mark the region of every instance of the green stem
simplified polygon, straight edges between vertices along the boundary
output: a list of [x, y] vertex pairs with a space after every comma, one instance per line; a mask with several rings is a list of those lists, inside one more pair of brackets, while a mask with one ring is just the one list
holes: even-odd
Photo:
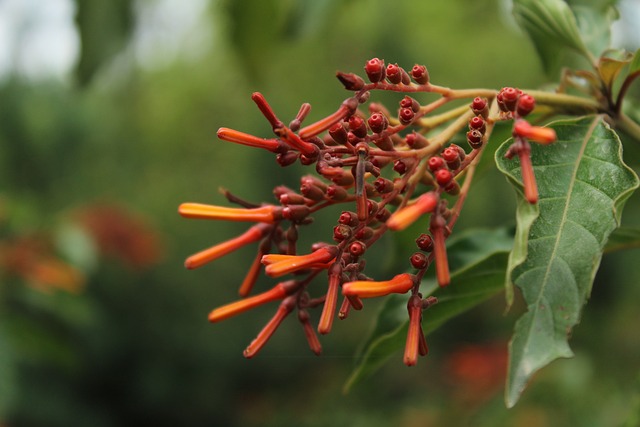
[[529, 95], [533, 96], [538, 104], [558, 107], [561, 111], [569, 113], [595, 113], [603, 111], [601, 105], [594, 99], [571, 95], [565, 94], [534, 90], [526, 91]]
[[640, 125], [634, 121], [625, 114], [621, 112], [614, 120], [614, 126], [625, 133], [632, 137], [638, 141], [640, 141]]

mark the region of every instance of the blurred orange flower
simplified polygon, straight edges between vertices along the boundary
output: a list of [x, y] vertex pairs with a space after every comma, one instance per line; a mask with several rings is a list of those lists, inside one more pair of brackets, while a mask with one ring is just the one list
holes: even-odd
[[148, 221], [124, 208], [109, 204], [94, 204], [79, 209], [75, 214], [75, 218], [94, 240], [101, 253], [119, 259], [129, 266], [135, 269], [143, 269], [155, 264], [162, 258], [163, 248], [159, 234], [150, 226]]
[[28, 237], [19, 237], [12, 240], [4, 241], [0, 246], [0, 265], [6, 273], [24, 280], [27, 284], [45, 292], [50, 292], [56, 289], [64, 290], [68, 292], [79, 293], [85, 284], [85, 277], [81, 272], [56, 256], [47, 237], [43, 236], [30, 236]]

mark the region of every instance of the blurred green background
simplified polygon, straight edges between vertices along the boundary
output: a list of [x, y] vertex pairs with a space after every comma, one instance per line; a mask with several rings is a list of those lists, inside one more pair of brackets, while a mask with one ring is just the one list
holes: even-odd
[[[249, 97], [260, 90], [284, 121], [294, 116], [302, 102], [312, 103], [311, 121], [334, 111], [347, 95], [335, 78], [335, 70], [360, 73], [366, 60], [376, 56], [406, 67], [426, 63], [434, 83], [461, 88], [514, 86], [533, 89], [556, 79], [545, 77], [531, 45], [510, 19], [508, 2], [457, 0], [442, 2], [338, 0], [197, 0], [75, 0], [40, 1], [0, 0], [0, 21], [5, 23], [0, 93], [0, 427], [85, 425], [330, 426], [603, 426], [640, 425], [640, 341], [634, 328], [640, 323], [638, 249], [605, 256], [590, 301], [571, 341], [577, 358], [555, 362], [537, 376], [516, 408], [507, 412], [502, 401], [505, 350], [518, 310], [505, 315], [502, 295], [450, 323], [429, 338], [431, 353], [414, 368], [405, 368], [399, 354], [381, 372], [345, 396], [341, 390], [355, 360], [357, 346], [375, 318], [376, 303], [334, 326], [334, 332], [322, 339], [324, 353], [319, 359], [309, 351], [299, 324], [289, 318], [257, 358], [245, 361], [241, 353], [276, 309], [270, 305], [214, 326], [206, 321], [210, 309], [236, 299], [237, 288], [254, 256], [251, 248], [192, 272], [181, 267], [185, 256], [242, 232], [244, 225], [182, 220], [175, 211], [182, 201], [225, 204], [219, 186], [253, 201], [270, 200], [273, 186], [284, 183], [295, 188], [300, 168], [279, 169], [270, 154], [218, 141], [214, 134], [221, 125], [266, 137], [271, 130]], [[513, 224], [514, 193], [493, 167], [488, 154], [458, 226], [459, 230]], [[327, 239], [335, 218], [321, 218], [304, 232], [312, 239]], [[637, 49], [637, 26], [620, 26], [617, 41], [629, 49]], [[629, 165], [640, 170], [639, 141], [624, 141]], [[640, 225], [638, 195], [627, 204], [625, 224]]]

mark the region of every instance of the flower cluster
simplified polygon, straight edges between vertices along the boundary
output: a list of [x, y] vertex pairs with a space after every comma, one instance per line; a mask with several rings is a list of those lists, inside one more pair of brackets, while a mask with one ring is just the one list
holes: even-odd
[[[418, 356], [428, 353], [422, 326], [423, 311], [437, 302], [435, 297], [421, 295], [420, 288], [422, 277], [433, 263], [439, 285], [445, 287], [451, 284], [445, 242], [458, 219], [477, 163], [496, 121], [513, 120], [514, 143], [507, 154], [520, 158], [527, 201], [536, 203], [537, 193], [530, 158], [529, 140], [548, 144], [556, 138], [552, 130], [531, 125], [523, 119], [536, 107], [534, 98], [514, 88], [465, 90], [456, 90], [432, 84], [426, 66], [416, 65], [409, 71], [374, 57], [365, 64], [367, 81], [356, 74], [337, 72], [337, 78], [353, 95], [347, 98], [333, 114], [302, 127], [312, 107], [304, 103], [295, 118], [287, 125], [279, 119], [262, 94], [254, 93], [251, 97], [271, 126], [274, 137], [263, 138], [226, 128], [219, 128], [218, 137], [222, 140], [271, 151], [280, 167], [299, 162], [306, 166], [315, 166], [315, 174], [304, 175], [297, 190], [278, 185], [274, 190], [275, 203], [253, 204], [225, 191], [227, 199], [239, 207], [227, 207], [190, 203], [183, 203], [178, 210], [183, 217], [248, 222], [254, 223], [242, 235], [199, 252], [186, 260], [186, 268], [198, 268], [248, 244], [257, 244], [257, 254], [240, 286], [240, 300], [213, 310], [208, 317], [211, 322], [217, 322], [263, 304], [281, 301], [275, 314], [245, 351], [245, 357], [252, 357], [260, 350], [287, 316], [295, 310], [312, 351], [319, 355], [321, 347], [316, 333], [330, 333], [335, 317], [345, 319], [351, 310], [362, 310], [364, 299], [385, 296], [394, 293], [409, 295], [407, 304], [409, 323], [404, 362], [408, 367], [416, 364]], [[411, 271], [398, 274], [387, 280], [374, 280], [366, 275], [365, 253], [389, 230], [399, 231], [426, 216], [423, 232], [416, 239], [417, 251], [408, 259]], [[308, 252], [299, 250], [297, 243], [300, 227], [310, 224], [315, 213], [332, 205], [345, 206], [333, 230], [331, 240], [314, 243]], [[401, 98], [394, 112], [369, 99], [373, 90], [399, 93]], [[270, 289], [260, 293], [251, 292], [263, 267], [266, 276], [283, 279]], [[435, 101], [423, 104], [413, 97], [424, 92], [439, 95]], [[466, 133], [467, 149], [450, 142], [453, 136]], [[309, 309], [322, 308], [316, 327], [311, 324]], [[462, 106], [456, 100], [471, 100]]]

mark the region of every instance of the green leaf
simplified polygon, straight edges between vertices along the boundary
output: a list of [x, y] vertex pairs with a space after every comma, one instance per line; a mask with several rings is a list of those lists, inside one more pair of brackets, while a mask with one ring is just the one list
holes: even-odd
[[[599, 265], [604, 247], [611, 232], [618, 226], [624, 202], [638, 186], [638, 179], [634, 172], [624, 164], [621, 157], [622, 149], [619, 139], [599, 115], [551, 123], [558, 136], [557, 142], [548, 146], [533, 144], [531, 156], [538, 183], [539, 203], [532, 207], [519, 203], [517, 214], [517, 235], [527, 235], [526, 241], [517, 241], [513, 251], [518, 251], [523, 262], [510, 262], [508, 276], [521, 290], [528, 310], [518, 321], [510, 346], [510, 358], [505, 401], [509, 407], [515, 405], [527, 382], [535, 372], [557, 358], [573, 356], [567, 341], [572, 328], [578, 323], [581, 309], [590, 294], [594, 276]], [[518, 159], [505, 160], [504, 155], [511, 142], [507, 140], [496, 153], [496, 160], [500, 169], [516, 187], [519, 198], [523, 198]]]
[[[452, 239], [448, 248], [450, 264], [452, 271], [452, 284], [445, 289], [440, 289], [434, 280], [424, 280], [421, 286], [422, 295], [437, 295], [440, 302], [425, 312], [423, 328], [426, 334], [436, 329], [450, 319], [488, 299], [502, 290], [508, 251], [512, 248], [512, 236], [505, 228], [497, 230], [472, 230], [456, 239]], [[346, 392], [360, 381], [369, 376], [382, 366], [391, 356], [404, 348], [407, 330], [408, 318], [406, 305], [408, 299], [407, 295], [394, 295], [388, 297], [379, 314], [372, 332], [365, 342], [362, 353], [357, 365], [344, 387]]]
[[576, 18], [567, 4], [561, 0], [513, 0], [513, 13], [516, 20], [523, 30], [528, 34], [540, 56], [544, 67], [547, 72], [554, 70], [557, 65], [557, 60], [562, 50], [568, 48], [581, 54], [592, 63], [592, 57], [584, 43], [581, 37]]
[[598, 6], [596, 5], [580, 5], [570, 6], [576, 17], [577, 22], [582, 41], [588, 50], [596, 57], [609, 48], [611, 40], [611, 24], [619, 18], [619, 14], [616, 8], [612, 5], [608, 4]]

